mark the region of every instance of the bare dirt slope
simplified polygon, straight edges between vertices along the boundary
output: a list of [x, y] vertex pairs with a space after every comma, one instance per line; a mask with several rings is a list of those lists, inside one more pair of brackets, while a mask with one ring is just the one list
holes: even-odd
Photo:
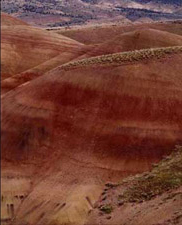
[[117, 37], [117, 36], [122, 34], [126, 32], [130, 32], [142, 29], [155, 29], [172, 33], [180, 35], [182, 35], [181, 22], [175, 21], [177, 22], [151, 23], [137, 24], [133, 24], [125, 26], [121, 24], [106, 25], [106, 24], [101, 25], [97, 26], [87, 26], [78, 28], [67, 29], [63, 29], [55, 31], [49, 31], [52, 32], [56, 32], [76, 40], [82, 43], [89, 44], [96, 44], [105, 42]]
[[[2, 99], [2, 160], [5, 168], [8, 163], [18, 165], [29, 165], [31, 173], [30, 177], [33, 187], [17, 209], [15, 198], [15, 192], [9, 198], [9, 204], [13, 204], [15, 216], [12, 224], [73, 224], [77, 225], [85, 223], [89, 212], [100, 195], [104, 183], [108, 180], [115, 181], [127, 175], [145, 171], [151, 168], [151, 164], [159, 160], [165, 154], [169, 152], [174, 144], [182, 142], [181, 129], [182, 80], [181, 75], [181, 63], [182, 58], [181, 47], [174, 47], [111, 55], [93, 58], [71, 63], [55, 69], [40, 77], [6, 94]], [[6, 218], [13, 218], [9, 214]], [[9, 191], [5, 196], [9, 197]], [[21, 191], [25, 193], [26, 189]]]
[[[25, 25], [19, 25], [19, 19], [18, 21], [18, 25], [16, 25], [17, 19], [11, 18], [10, 20], [8, 15], [2, 14], [2, 18], [4, 18], [2, 21], [1, 32], [1, 56], [2, 60], [1, 65], [2, 79], [6, 78], [29, 69], [38, 65], [62, 53], [68, 52], [79, 48], [83, 45], [75, 41], [60, 35], [52, 34], [44, 30]], [[8, 16], [8, 21], [6, 18]]]
[[120, 52], [130, 51], [135, 50], [151, 48], [164, 47], [174, 46], [178, 46], [182, 45], [182, 36], [154, 29], [141, 29], [135, 31], [129, 32], [125, 32], [125, 33], [114, 38], [110, 40], [100, 44], [91, 51], [87, 52], [87, 57], [102, 55]]
[[5, 13], [1, 12], [1, 25], [6, 26], [12, 26], [23, 25], [27, 25], [27, 26], [29, 25], [25, 22], [17, 18], [11, 16]]
[[4, 94], [17, 87], [38, 77], [43, 75], [47, 72], [59, 66], [68, 62], [76, 59], [82, 56], [83, 58], [87, 57], [87, 53], [92, 49], [92, 46], [81, 46], [77, 47], [71, 48], [70, 49], [57, 55], [54, 57], [40, 64], [39, 65], [29, 69], [17, 74], [11, 76], [1, 81], [1, 94]]

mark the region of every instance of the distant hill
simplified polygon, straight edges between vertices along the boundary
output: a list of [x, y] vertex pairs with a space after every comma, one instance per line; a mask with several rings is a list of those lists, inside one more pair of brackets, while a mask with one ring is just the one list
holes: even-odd
[[105, 0], [107, 1], [99, 0], [71, 0], [67, 1], [65, 0], [61, 1], [57, 0], [36, 0], [38, 1], [32, 0], [29, 1], [25, 0], [19, 0], [15, 1], [11, 0], [3, 0], [1, 4], [2, 11], [11, 14], [13, 14], [27, 22], [41, 26], [49, 26], [51, 27], [66, 26], [89, 23], [118, 21], [123, 22], [127, 22], [128, 20], [135, 21], [142, 18], [148, 18], [154, 20], [165, 20], [182, 19], [182, 14], [179, 12], [182, 8], [180, 0], [126, 0], [122, 1], [118, 0]]
[[164, 4], [179, 5], [181, 5], [182, 4], [181, 0], [134, 0], [137, 2], [144, 3], [142, 2], [149, 3], [147, 2], [151, 3], [151, 2], [162, 4], [160, 3]]

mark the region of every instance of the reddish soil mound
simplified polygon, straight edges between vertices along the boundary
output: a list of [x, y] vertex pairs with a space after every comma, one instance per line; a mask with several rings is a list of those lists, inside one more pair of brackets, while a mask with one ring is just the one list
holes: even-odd
[[[85, 154], [91, 140], [94, 140], [94, 147], [91, 151], [93, 154], [90, 160], [88, 156], [87, 161], [93, 160], [107, 168], [107, 162], [110, 168], [110, 161], [112, 158], [120, 163], [112, 166], [119, 169], [124, 168], [121, 162], [120, 155], [124, 161], [127, 160], [135, 161], [135, 155], [133, 151], [137, 150], [141, 155], [138, 163], [145, 164], [144, 169], [149, 168], [144, 160], [155, 160], [163, 154], [163, 149], [169, 145], [181, 140], [180, 132], [181, 114], [180, 108], [181, 96], [181, 67], [180, 63], [181, 58], [181, 54], [174, 54], [174, 56], [158, 60], [152, 59], [144, 63], [141, 61], [120, 66], [115, 66], [111, 64], [102, 65], [102, 63], [96, 66], [92, 65], [73, 67], [53, 70], [43, 78], [39, 78], [14, 92], [3, 98], [3, 122], [9, 130], [6, 120], [6, 113], [11, 110], [13, 120], [15, 124], [13, 129], [19, 129], [14, 132], [10, 132], [2, 126], [4, 133], [3, 137], [10, 141], [3, 141], [3, 151], [7, 156], [13, 154], [17, 157], [24, 158], [25, 156], [31, 159], [33, 152], [38, 150], [41, 145], [41, 139], [47, 137], [46, 140], [54, 132], [60, 135], [53, 135], [56, 145], [63, 146], [68, 149], [69, 154], [73, 154], [77, 159], [79, 148], [80, 154]], [[35, 109], [37, 114], [43, 110], [47, 116], [51, 116], [52, 120], [47, 118], [45, 121], [41, 118], [41, 125], [37, 122], [32, 131], [31, 125], [36, 118], [29, 116], [25, 113], [27, 109], [32, 116]], [[132, 170], [139, 167], [131, 164], [131, 169], [128, 163], [127, 169]], [[27, 117], [25, 126], [21, 118], [23, 115]], [[28, 155], [22, 149], [30, 148]], [[22, 115], [19, 108], [25, 108]], [[27, 136], [23, 137], [25, 132], [29, 132]], [[87, 145], [80, 149], [80, 145]], [[157, 146], [160, 146], [160, 151], [157, 150]], [[92, 121], [96, 124], [92, 127]], [[45, 154], [50, 154], [46, 150]], [[10, 117], [8, 123], [12, 120]], [[18, 140], [24, 140], [22, 143]], [[21, 155], [17, 153], [21, 151]], [[94, 160], [94, 153], [96, 157]], [[13, 119], [17, 116], [16, 120]]]
[[159, 47], [178, 46], [182, 45], [182, 36], [166, 32], [153, 29], [141, 29], [143, 30], [139, 30], [126, 33], [120, 35], [115, 38], [100, 45], [90, 52], [87, 54], [90, 56], [94, 56], [107, 54], [119, 52], [129, 51], [143, 49]]
[[134, 24], [125, 26], [121, 25], [109, 25], [97, 26], [87, 27], [81, 28], [83, 27], [67, 30], [58, 31], [56, 32], [76, 40], [82, 43], [89, 44], [93, 44], [102, 43], [112, 39], [119, 35], [124, 34], [122, 33], [134, 31], [141, 29], [155, 29], [172, 33], [180, 35], [182, 35], [181, 24], [181, 23], [176, 22], [174, 23], [159, 23], [139, 24]]
[[[18, 73], [20, 73], [36, 66], [62, 53], [73, 51], [83, 45], [78, 42], [57, 34], [52, 34], [46, 31], [28, 26], [23, 25], [19, 26], [1, 26], [1, 56], [2, 60], [1, 65], [2, 79], [9, 77]], [[4, 18], [4, 14], [2, 17]], [[6, 21], [6, 17], [4, 20]], [[14, 21], [14, 17], [12, 20]]]
[[87, 214], [100, 194], [103, 182], [108, 180], [115, 180], [124, 176], [147, 170], [151, 167], [151, 163], [158, 161], [163, 155], [171, 151], [171, 146], [182, 142], [181, 130], [182, 124], [181, 119], [182, 113], [181, 108], [182, 102], [181, 53], [163, 54], [159, 59], [153, 58], [121, 63], [116, 65], [99, 63], [82, 65], [61, 67], [51, 71], [47, 74], [6, 94], [2, 100], [2, 160], [6, 162], [34, 165], [38, 175], [32, 174], [34, 189], [23, 202], [17, 213], [17, 223], [22, 224], [27, 223], [32, 224], [84, 224]]
[[8, 15], [8, 14], [1, 12], [1, 26], [11, 26], [24, 25], [28, 25], [27, 23], [21, 20], [19, 20], [19, 19]]
[[106, 42], [96, 47], [92, 46], [85, 46], [71, 50], [68, 52], [63, 53], [43, 63], [20, 74], [15, 75], [2, 81], [1, 86], [3, 94], [10, 90], [26, 82], [31, 80], [60, 65], [68, 62], [77, 58], [81, 59], [84, 58], [88, 58], [92, 56], [96, 56], [108, 54], [118, 52], [130, 51], [140, 49], [159, 47], [178, 46], [182, 45], [182, 37], [178, 35], [152, 29], [143, 30], [143, 29], [141, 30], [125, 33], [116, 37], [116, 38]]
[[14, 75], [8, 78], [1, 81], [1, 94], [4, 94], [13, 89], [17, 87], [38, 77], [43, 75], [47, 72], [63, 64], [67, 63], [80, 57], [83, 55], [84, 59], [86, 56], [88, 51], [90, 51], [91, 47], [83, 46], [81, 46], [77, 48], [72, 48], [68, 51], [62, 53], [50, 59], [35, 67], [29, 69], [19, 74]]
[[181, 36], [162, 31], [151, 29], [144, 29], [136, 31], [128, 32], [118, 36], [111, 40], [103, 43], [96, 47], [92, 46], [88, 47], [85, 46], [77, 48], [69, 49], [71, 50], [58, 55], [43, 63], [22, 73], [12, 76], [2, 81], [1, 86], [3, 94], [10, 90], [26, 82], [31, 80], [60, 65], [68, 62], [77, 58], [81, 59], [82, 58], [88, 58], [92, 56], [96, 56], [113, 53], [117, 52], [130, 51], [139, 49], [143, 49], [157, 47], [164, 47], [182, 45], [182, 38]]

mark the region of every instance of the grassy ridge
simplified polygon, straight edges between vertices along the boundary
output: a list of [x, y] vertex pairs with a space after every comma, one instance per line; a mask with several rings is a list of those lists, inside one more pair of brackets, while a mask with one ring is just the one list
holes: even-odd
[[142, 60], [156, 58], [160, 58], [164, 57], [169, 54], [180, 53], [182, 53], [182, 46], [176, 46], [174, 47], [167, 47], [161, 48], [145, 49], [132, 51], [120, 53], [111, 54], [94, 57], [88, 58], [89, 59], [84, 59], [73, 62], [68, 63], [62, 66], [61, 65], [61, 69], [65, 69], [65, 70], [70, 68], [87, 66], [91, 65], [108, 64], [120, 64], [130, 62], [140, 61]]
[[151, 172], [145, 173], [135, 177], [132, 179], [127, 179], [123, 181], [123, 184], [129, 184], [128, 188], [125, 190], [123, 194], [118, 196], [119, 199], [124, 201], [127, 202], [139, 202], [152, 199], [152, 198], [165, 192], [178, 187], [182, 185], [182, 147], [176, 147], [175, 151], [169, 156], [165, 158], [158, 164], [153, 165], [154, 168]]

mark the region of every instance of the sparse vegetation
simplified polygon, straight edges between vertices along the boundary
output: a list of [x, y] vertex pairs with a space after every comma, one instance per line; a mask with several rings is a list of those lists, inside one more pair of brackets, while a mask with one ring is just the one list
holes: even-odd
[[156, 58], [160, 58], [164, 57], [169, 54], [172, 54], [182, 52], [182, 46], [176, 46], [174, 47], [157, 48], [151, 49], [145, 49], [133, 51], [104, 55], [96, 57], [88, 58], [90, 59], [85, 59], [73, 62], [66, 64], [60, 68], [67, 70], [66, 69], [77, 67], [81, 67], [90, 65], [109, 64], [120, 64], [130, 62], [134, 62], [142, 60]]
[[109, 214], [113, 211], [113, 207], [109, 204], [105, 205], [100, 208], [101, 211], [107, 214]]
[[[155, 165], [154, 169], [149, 173], [145, 173], [140, 176], [134, 177], [133, 180], [129, 179], [130, 185], [127, 189], [123, 194], [118, 196], [118, 200], [123, 200], [127, 202], [139, 202], [151, 199], [157, 195], [159, 195], [168, 190], [176, 188], [182, 185], [182, 147], [176, 147], [176, 150], [169, 156], [164, 159], [157, 165]], [[125, 182], [123, 183], [127, 183], [127, 179], [123, 181]]]
[[104, 185], [108, 188], [112, 188], [117, 187], [118, 184], [111, 183], [107, 183]]
[[[159, 11], [153, 10], [153, 6], [151, 9], [146, 8], [145, 9], [145, 4], [142, 0], [141, 4], [144, 6], [144, 8], [132, 8], [131, 6], [127, 7], [126, 3], [122, 4], [122, 1], [118, 1], [117, 5], [111, 1], [107, 1], [107, 7], [100, 7], [102, 6], [100, 1], [96, 0], [67, 1], [51, 0], [2, 0], [1, 8], [3, 12], [10, 13], [16, 13], [18, 16], [23, 18], [30, 17], [35, 19], [37, 16], [38, 23], [42, 23], [40, 16], [46, 17], [46, 16], [50, 17], [61, 16], [61, 19], [59, 19], [55, 22], [50, 21], [46, 26], [53, 27], [80, 24], [96, 20], [99, 21], [106, 17], [112, 20], [115, 18], [118, 22], [118, 17], [123, 18], [124, 17], [132, 21], [147, 17], [153, 20], [168, 19], [182, 19], [181, 13], [176, 12], [175, 8], [178, 7], [180, 11], [181, 2], [177, 4], [176, 2], [169, 2], [173, 5], [174, 9], [173, 11], [168, 13], [163, 11], [164, 10]], [[161, 8], [164, 7], [162, 3]], [[156, 4], [161, 4], [160, 2]]]
[[[158, 12], [151, 9], [145, 9], [131, 8], [121, 7], [117, 7], [117, 11], [118, 9], [121, 13], [125, 13], [126, 14], [126, 18], [131, 19], [129, 20], [134, 21], [143, 17], [147, 17], [152, 19], [154, 20], [158, 20], [162, 17], [165, 17], [167, 19], [176, 19], [181, 18], [181, 15], [179, 15], [176, 13], [166, 13], [158, 11]], [[142, 2], [143, 4], [143, 1]]]

